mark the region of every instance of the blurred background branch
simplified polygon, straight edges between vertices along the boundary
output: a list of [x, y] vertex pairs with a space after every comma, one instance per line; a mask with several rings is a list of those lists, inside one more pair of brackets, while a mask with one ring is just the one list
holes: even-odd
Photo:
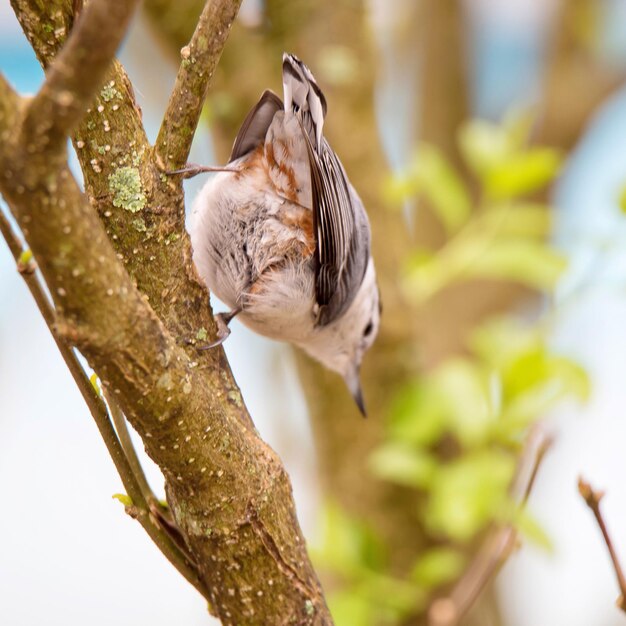
[[600, 503], [605, 493], [593, 489], [588, 482], [581, 477], [578, 483], [578, 489], [581, 496], [593, 514], [609, 553], [619, 588], [620, 594], [616, 604], [622, 611], [626, 612], [626, 579], [619, 558], [617, 554], [600, 508]]

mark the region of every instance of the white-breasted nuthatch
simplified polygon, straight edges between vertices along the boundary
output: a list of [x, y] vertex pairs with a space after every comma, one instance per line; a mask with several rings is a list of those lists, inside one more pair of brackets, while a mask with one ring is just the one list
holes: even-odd
[[265, 336], [295, 344], [330, 369], [342, 375], [361, 411], [365, 414], [359, 379], [360, 362], [378, 333], [381, 308], [373, 261], [370, 254], [370, 227], [363, 204], [350, 183], [341, 162], [322, 134], [327, 102], [308, 67], [293, 55], [283, 54], [284, 104], [275, 93], [266, 90], [244, 121], [234, 143], [229, 163], [224, 169], [189, 165], [176, 173], [191, 175], [208, 170], [219, 172], [206, 183], [193, 203], [190, 227], [194, 264], [207, 287], [232, 309], [217, 316], [220, 338], [209, 347], [219, 344], [229, 333], [227, 324], [236, 314], [246, 326]]

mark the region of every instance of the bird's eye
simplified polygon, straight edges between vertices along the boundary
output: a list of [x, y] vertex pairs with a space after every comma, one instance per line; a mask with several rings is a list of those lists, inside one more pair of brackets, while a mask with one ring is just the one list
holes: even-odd
[[363, 337], [366, 337], [370, 335], [373, 330], [373, 325], [372, 321], [369, 321], [363, 332]]

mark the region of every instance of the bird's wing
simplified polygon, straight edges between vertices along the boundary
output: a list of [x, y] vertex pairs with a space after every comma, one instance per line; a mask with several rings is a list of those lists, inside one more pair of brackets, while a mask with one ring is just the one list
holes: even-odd
[[283, 102], [277, 95], [270, 90], [266, 90], [257, 103], [250, 111], [242, 124], [235, 140], [229, 160], [231, 162], [247, 154], [263, 143], [268, 130], [274, 117], [275, 113], [283, 108]]
[[341, 162], [321, 133], [326, 109], [326, 101], [311, 72], [301, 61], [292, 55], [283, 55], [283, 78], [285, 107], [298, 117], [307, 148], [310, 169], [314, 226], [316, 240], [315, 261], [316, 282], [315, 287], [315, 296], [319, 309], [316, 324], [323, 326], [338, 318], [352, 302], [364, 277], [369, 253], [369, 227], [364, 209], [360, 200], [350, 185]]
[[318, 324], [324, 326], [340, 316], [350, 305], [362, 281], [366, 268], [369, 251], [369, 231], [364, 211], [359, 199], [350, 187], [340, 161], [324, 138], [319, 155], [308, 141], [311, 174], [312, 202], [316, 240], [315, 262], [316, 266], [316, 284], [315, 289], [316, 301], [319, 306]]

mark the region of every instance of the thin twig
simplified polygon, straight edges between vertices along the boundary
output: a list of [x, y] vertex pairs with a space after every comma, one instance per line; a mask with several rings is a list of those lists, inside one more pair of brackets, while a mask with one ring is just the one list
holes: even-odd
[[[428, 611], [429, 626], [456, 626], [476, 602], [489, 583], [498, 572], [515, 548], [517, 535], [517, 531], [513, 525], [494, 528], [482, 545], [478, 553], [448, 596], [434, 601]], [[516, 477], [510, 495], [519, 502], [519, 508], [524, 507], [532, 490], [540, 466], [551, 444], [551, 440], [537, 429], [529, 435]]]
[[188, 45], [181, 50], [182, 60], [155, 145], [155, 156], [160, 167], [170, 170], [182, 167], [185, 163], [189, 154], [194, 133], [198, 123], [212, 76], [218, 63], [232, 24], [238, 12], [242, 0], [207, 0], [194, 33]]
[[118, 404], [109, 393], [104, 392], [105, 397], [114, 426], [134, 477], [148, 507], [140, 507], [145, 508], [154, 516], [162, 530], [167, 534], [179, 551], [181, 557], [191, 564], [193, 559], [169, 508], [156, 497], [149, 484], [133, 443], [126, 418]]
[[[93, 387], [74, 352], [60, 339], [54, 328], [55, 316], [51, 303], [37, 277], [35, 263], [31, 259], [25, 264], [21, 259], [24, 250], [21, 242], [4, 213], [0, 210], [0, 231], [16, 261], [20, 273], [31, 293], [46, 324], [51, 331], [54, 340], [69, 370], [76, 382], [83, 397], [96, 421], [103, 419], [108, 416], [106, 406]], [[126, 478], [120, 472], [121, 478]]]
[[104, 392], [105, 397], [113, 423], [121, 445], [138, 486], [145, 500], [149, 504], [156, 499], [148, 482], [138, 457], [133, 443], [131, 438], [126, 419], [118, 405], [109, 393]]
[[128, 459], [112, 424], [105, 403], [92, 384], [80, 363], [74, 351], [60, 338], [55, 330], [55, 317], [54, 310], [36, 274], [36, 267], [32, 259], [25, 263], [22, 259], [24, 250], [21, 242], [4, 213], [0, 210], [0, 231], [16, 262], [20, 273], [27, 285], [78, 388], [87, 405], [116, 468], [126, 492], [133, 502], [132, 506], [126, 508], [127, 512], [139, 522], [153, 541], [170, 562], [205, 598], [209, 599], [208, 592], [201, 582], [189, 559], [175, 543], [166, 530], [160, 527], [157, 518], [152, 516], [149, 501], [144, 494], [141, 479], [144, 475], [142, 470], [136, 474]]
[[30, 151], [63, 149], [68, 136], [82, 118], [104, 78], [139, 0], [92, 0], [81, 12], [64, 46], [47, 71], [43, 86], [29, 104], [23, 126], [23, 138]]
[[618, 556], [615, 549], [600, 509], [600, 502], [604, 495], [604, 492], [594, 490], [587, 481], [579, 476], [578, 485], [579, 492], [592, 512], [600, 529], [611, 559], [621, 594], [616, 603], [621, 610], [626, 612], [626, 579]]

